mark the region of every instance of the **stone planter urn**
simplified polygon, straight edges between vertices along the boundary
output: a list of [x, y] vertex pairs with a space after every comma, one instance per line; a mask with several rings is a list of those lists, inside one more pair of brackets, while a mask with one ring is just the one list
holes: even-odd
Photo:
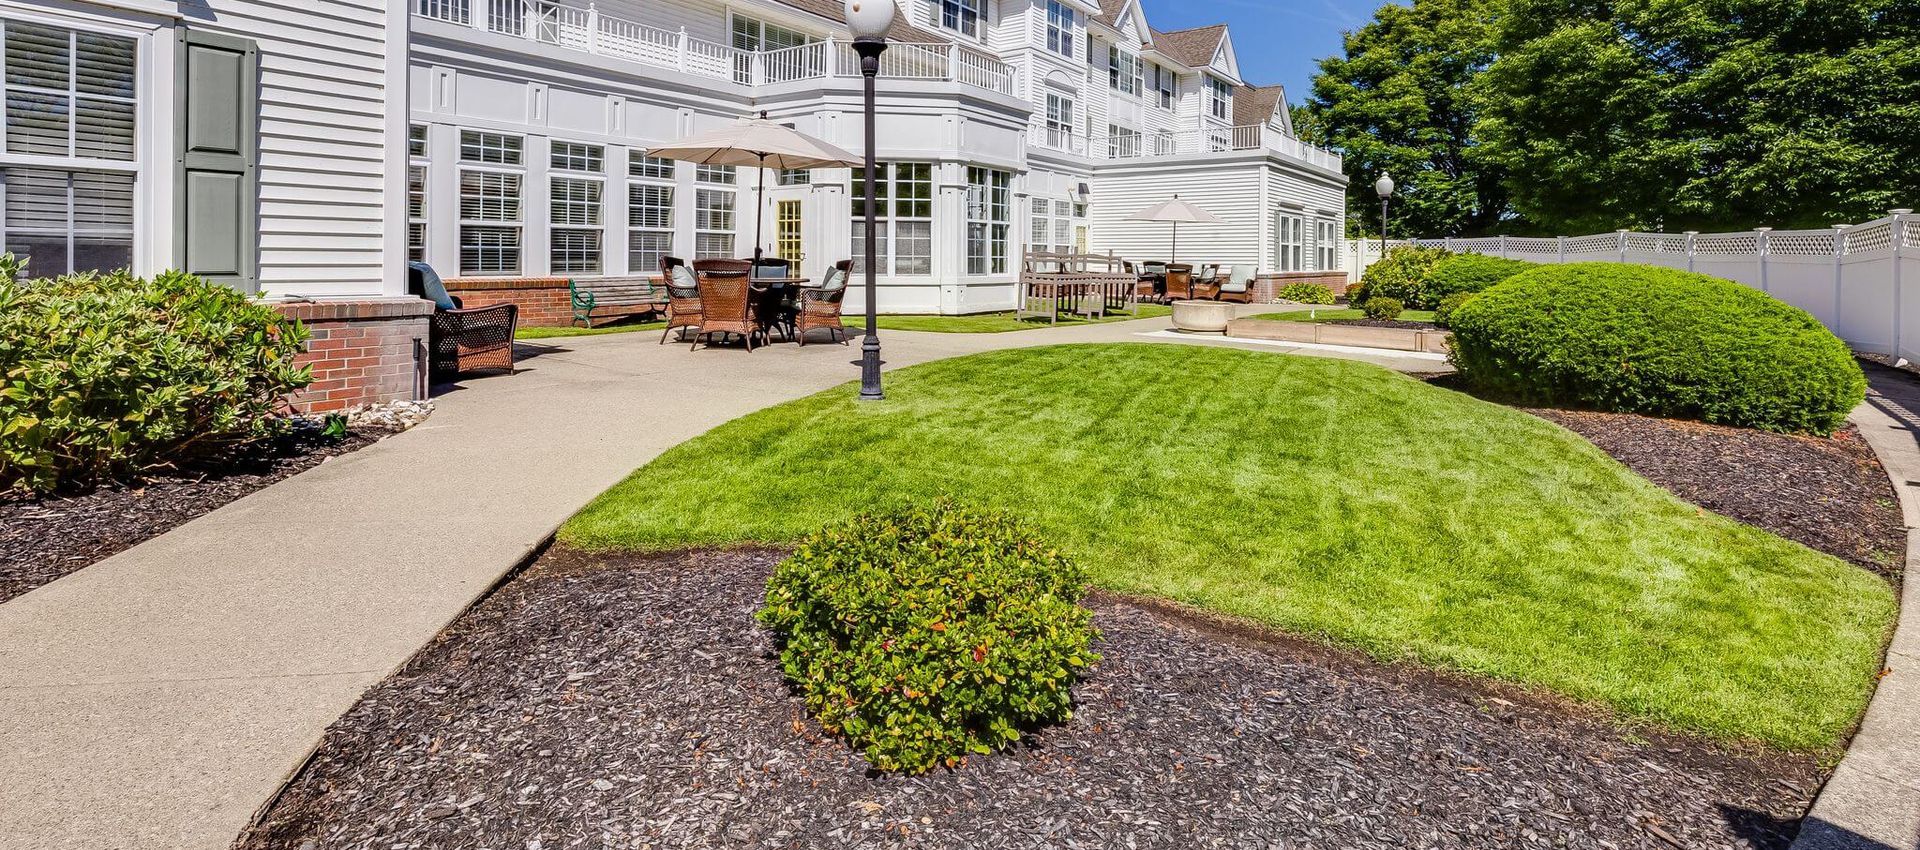
[[1233, 317], [1232, 304], [1227, 302], [1196, 300], [1183, 300], [1172, 303], [1172, 321], [1177, 330], [1192, 333], [1224, 333], [1228, 323]]

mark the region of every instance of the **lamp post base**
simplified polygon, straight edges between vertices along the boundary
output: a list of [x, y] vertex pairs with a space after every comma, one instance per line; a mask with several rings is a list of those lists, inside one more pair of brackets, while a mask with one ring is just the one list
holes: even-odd
[[869, 333], [863, 338], [861, 359], [857, 363], [861, 368], [861, 390], [858, 397], [859, 401], [880, 401], [885, 399], [880, 378], [881, 367], [885, 364], [880, 357], [880, 344], [876, 334]]

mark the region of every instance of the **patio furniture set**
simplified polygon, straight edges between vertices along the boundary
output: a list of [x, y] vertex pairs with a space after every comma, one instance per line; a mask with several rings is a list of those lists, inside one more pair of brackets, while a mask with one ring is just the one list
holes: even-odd
[[749, 353], [757, 342], [770, 345], [774, 331], [804, 347], [807, 332], [825, 329], [835, 341], [846, 344], [847, 335], [840, 317], [852, 260], [834, 263], [819, 286], [808, 286], [811, 279], [793, 276], [787, 260], [764, 257], [758, 260], [706, 259], [689, 264], [678, 258], [664, 257], [660, 264], [667, 295], [667, 326], [662, 335], [661, 345], [677, 330], [696, 348], [704, 338], [710, 345], [714, 334], [743, 338]]
[[1045, 318], [1056, 325], [1062, 314], [1093, 320], [1115, 313], [1137, 314], [1140, 303], [1170, 303], [1183, 300], [1216, 300], [1226, 302], [1251, 303], [1256, 269], [1250, 265], [1232, 265], [1223, 279], [1219, 263], [1201, 266], [1198, 276], [1191, 264], [1158, 262], [1135, 264], [1111, 254], [1028, 253], [1022, 271], [1016, 319]]

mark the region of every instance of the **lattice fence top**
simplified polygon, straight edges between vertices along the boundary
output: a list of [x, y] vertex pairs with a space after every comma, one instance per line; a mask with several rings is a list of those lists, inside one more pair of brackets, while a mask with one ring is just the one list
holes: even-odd
[[1759, 237], [1757, 233], [1749, 232], [1731, 233], [1699, 234], [1694, 237], [1694, 252], [1699, 255], [1755, 255], [1759, 249]]
[[1448, 246], [1453, 250], [1463, 252], [1475, 252], [1498, 251], [1502, 245], [1502, 240], [1497, 237], [1483, 237], [1481, 238], [1459, 238], [1448, 240]]
[[1617, 252], [1619, 243], [1617, 234], [1598, 234], [1586, 236], [1571, 237], [1566, 240], [1566, 252], [1571, 253]]
[[1892, 247], [1893, 233], [1892, 221], [1878, 221], [1844, 231], [1844, 252], [1850, 255], [1883, 252]]
[[1778, 231], [1768, 234], [1768, 250], [1770, 254], [1779, 256], [1831, 257], [1835, 252], [1837, 232], [1833, 230], [1802, 230], [1800, 231]]
[[1559, 247], [1559, 240], [1555, 238], [1527, 237], [1509, 237], [1506, 241], [1506, 250], [1510, 253], [1545, 254], [1557, 254]]
[[1627, 248], [1632, 251], [1659, 253], [1685, 253], [1687, 249], [1687, 237], [1683, 234], [1629, 233], [1625, 235]]

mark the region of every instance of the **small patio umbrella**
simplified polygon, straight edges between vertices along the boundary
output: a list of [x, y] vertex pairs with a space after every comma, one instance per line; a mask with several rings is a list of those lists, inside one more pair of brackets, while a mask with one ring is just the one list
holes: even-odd
[[646, 151], [648, 156], [711, 165], [752, 166], [760, 169], [756, 192], [755, 261], [761, 258], [762, 216], [764, 205], [765, 169], [772, 168], [788, 170], [824, 168], [863, 167], [864, 160], [829, 143], [804, 134], [771, 120], [762, 112], [759, 117], [742, 119], [730, 125], [689, 138], [672, 145]]
[[1220, 223], [1222, 219], [1188, 202], [1181, 200], [1176, 193], [1172, 200], [1155, 205], [1130, 216], [1129, 220], [1141, 221], [1170, 222], [1173, 226], [1173, 242], [1169, 262], [1177, 262], [1177, 236], [1179, 223]]

